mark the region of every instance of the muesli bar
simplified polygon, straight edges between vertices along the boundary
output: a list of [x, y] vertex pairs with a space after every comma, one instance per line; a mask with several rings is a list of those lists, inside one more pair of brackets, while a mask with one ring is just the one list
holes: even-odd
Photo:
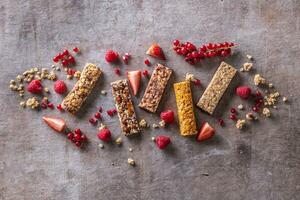
[[87, 63], [83, 70], [82, 70], [80, 78], [76, 83], [72, 90], [69, 93], [64, 99], [61, 105], [63, 109], [73, 114], [75, 114], [80, 108], [83, 103], [91, 92], [100, 76], [102, 73], [101, 69], [96, 66], [96, 65], [89, 63]]
[[222, 62], [217, 70], [214, 75], [210, 83], [197, 104], [197, 106], [201, 108], [203, 110], [212, 115], [219, 102], [229, 85], [235, 75], [237, 71], [235, 68], [224, 62]]
[[197, 134], [196, 120], [195, 117], [194, 113], [192, 95], [191, 91], [190, 82], [188, 81], [185, 81], [177, 83], [174, 84], [174, 88], [177, 106], [178, 114], [179, 121], [180, 133], [183, 136], [189, 136]]
[[153, 113], [155, 113], [161, 100], [162, 96], [172, 72], [172, 70], [160, 64], [158, 64], [153, 72], [143, 97], [139, 105], [139, 107]]
[[138, 123], [134, 109], [133, 103], [132, 102], [130, 93], [127, 80], [126, 79], [124, 80], [119, 80], [112, 83], [111, 82], [112, 89], [112, 93], [114, 97], [115, 102], [119, 118], [121, 128], [125, 135], [126, 136], [131, 135], [137, 133], [141, 132], [140, 131], [138, 124]]

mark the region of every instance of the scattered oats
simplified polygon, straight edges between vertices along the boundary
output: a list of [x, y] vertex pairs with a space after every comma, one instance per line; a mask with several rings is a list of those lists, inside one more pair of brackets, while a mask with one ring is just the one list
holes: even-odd
[[15, 85], [11, 85], [13, 84], [9, 85], [9, 88], [12, 90], [16, 90], [15, 87]]
[[240, 68], [240, 72], [244, 72], [245, 71], [244, 68]]
[[246, 119], [252, 121], [252, 120], [256, 120], [257, 119], [254, 115], [254, 114], [250, 112], [246, 114]]
[[243, 67], [244, 71], [250, 71], [252, 69], [253, 63], [247, 63], [247, 62], [243, 64]]
[[244, 126], [246, 122], [244, 119], [238, 119], [236, 123], [236, 128], [238, 129], [242, 129]]
[[287, 97], [283, 96], [285, 97], [282, 98], [283, 102], [287, 102], [288, 101]]
[[133, 149], [131, 148], [129, 148], [129, 152], [133, 152]]
[[33, 70], [33, 72], [38, 72], [40, 70], [36, 67], [34, 67]]
[[151, 139], [154, 143], [156, 141], [155, 137], [151, 137]]
[[39, 107], [39, 103], [36, 97], [31, 97], [33, 98], [29, 98], [26, 102], [26, 106], [31, 108], [34, 109], [38, 108]]
[[10, 84], [12, 85], [16, 84], [15, 80], [10, 80]]
[[48, 80], [52, 80], [53, 81], [57, 79], [57, 77], [54, 71], [51, 71], [49, 75], [48, 73], [47, 79], [48, 77]]
[[240, 104], [236, 107], [240, 110], [243, 110], [244, 108], [243, 104]]
[[195, 80], [194, 74], [186, 73], [185, 80], [188, 81], [195, 81], [196, 79]]
[[101, 90], [101, 92], [99, 92], [103, 95], [106, 95], [107, 93], [107, 91], [105, 90]]
[[134, 166], [135, 166], [135, 162], [132, 158], [128, 158], [127, 162], [128, 162], [129, 165]]
[[23, 80], [23, 76], [21, 75], [17, 75], [16, 80], [20, 82], [24, 81]]
[[273, 88], [274, 87], [272, 83], [269, 83], [268, 86], [269, 88]]
[[35, 73], [38, 75], [41, 75], [41, 72], [39, 71]]
[[21, 97], [24, 97], [24, 93], [19, 93], [20, 98]]
[[49, 93], [49, 88], [47, 87], [45, 87], [44, 90], [46, 93]]
[[81, 72], [79, 71], [77, 71], [74, 73], [74, 77], [78, 79], [80, 78], [81, 74]]
[[254, 77], [254, 84], [256, 85], [265, 84], [266, 82], [265, 78], [263, 78], [260, 74], [256, 74]]
[[115, 142], [117, 145], [121, 145], [122, 143], [122, 139], [123, 138], [119, 137], [115, 140]]
[[152, 126], [154, 129], [159, 128], [159, 125], [158, 125], [154, 123]]
[[42, 78], [38, 75], [37, 74], [34, 78], [37, 80], [41, 80]]
[[67, 79], [69, 80], [73, 79], [73, 75], [67, 75]]
[[277, 110], [277, 106], [274, 105], [273, 108]]
[[102, 150], [104, 147], [105, 146], [101, 143], [97, 145], [99, 146], [97, 147], [100, 147]]
[[26, 102], [25, 101], [21, 101], [20, 104], [21, 107], [25, 108], [26, 106]]
[[250, 55], [246, 55], [246, 57], [250, 60], [252, 60], [254, 58]]
[[139, 126], [143, 128], [147, 128], [147, 126], [148, 126], [146, 121], [147, 120], [143, 119], [139, 122]]
[[106, 128], [106, 124], [105, 126], [103, 123], [101, 123], [99, 129], [97, 130], [101, 131], [102, 129]]
[[268, 108], [264, 107], [266, 108], [263, 108], [262, 114], [267, 117], [270, 117], [271, 116], [271, 112]]
[[166, 124], [164, 120], [162, 120], [159, 122], [159, 126], [163, 128], [165, 128]]

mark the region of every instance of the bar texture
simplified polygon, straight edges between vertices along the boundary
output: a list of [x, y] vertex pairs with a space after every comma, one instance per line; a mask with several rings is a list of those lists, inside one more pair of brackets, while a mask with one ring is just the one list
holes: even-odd
[[153, 72], [143, 97], [139, 105], [139, 107], [153, 113], [155, 113], [161, 100], [162, 96], [172, 72], [172, 70], [160, 64], [158, 64]]
[[119, 118], [120, 124], [122, 130], [126, 136], [131, 135], [137, 133], [141, 132], [140, 131], [138, 124], [138, 123], [134, 109], [133, 103], [132, 102], [130, 93], [127, 80], [119, 80], [112, 83], [111, 82], [112, 89], [112, 93], [114, 97], [115, 102]]
[[101, 69], [96, 66], [96, 65], [89, 63], [87, 63], [83, 70], [82, 70], [80, 78], [76, 83], [72, 90], [69, 93], [64, 99], [62, 103], [62, 105], [63, 109], [73, 114], [75, 114], [80, 108], [83, 103], [91, 92], [100, 76], [102, 73]]
[[230, 83], [235, 75], [237, 71], [235, 68], [224, 62], [222, 62], [217, 70], [214, 75], [210, 83], [197, 104], [197, 106], [211, 115], [212, 115], [219, 102]]
[[189, 81], [185, 81], [183, 82], [175, 83], [174, 86], [175, 95], [176, 99], [178, 114], [179, 121], [180, 133], [183, 136], [189, 136], [197, 134], [197, 130], [196, 121], [194, 113], [192, 95]]

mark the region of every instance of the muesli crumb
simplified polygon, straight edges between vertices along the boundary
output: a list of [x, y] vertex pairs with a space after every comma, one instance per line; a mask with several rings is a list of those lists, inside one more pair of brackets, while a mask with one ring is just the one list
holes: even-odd
[[244, 108], [243, 104], [240, 104], [236, 107], [240, 110], [243, 110]]
[[163, 128], [165, 128], [166, 124], [164, 120], [162, 120], [159, 122], [159, 126]]
[[154, 143], [156, 141], [155, 137], [151, 137], [151, 139]]
[[255, 116], [254, 115], [252, 112], [250, 112], [246, 114], [246, 119], [252, 121], [252, 120], [256, 120], [258, 118]]
[[266, 108], [263, 108], [262, 114], [267, 117], [270, 117], [271, 116], [271, 112], [268, 108], [264, 107]]
[[287, 102], [288, 101], [287, 97], [284, 96], [282, 99], [283, 102]]
[[246, 57], [250, 60], [253, 60], [253, 56], [252, 55], [248, 55], [247, 53]]
[[148, 125], [145, 119], [143, 119], [139, 122], [139, 126], [142, 128], [147, 128], [148, 126]]
[[244, 71], [248, 71], [247, 72], [251, 70], [253, 66], [253, 63], [249, 63], [247, 62], [243, 64], [243, 67]]
[[154, 123], [152, 126], [154, 129], [159, 128], [159, 125], [158, 125]]
[[194, 76], [194, 74], [188, 73], [186, 73], [185, 80], [188, 81], [192, 82], [196, 80]]
[[134, 166], [135, 166], [135, 162], [132, 158], [128, 158], [127, 162], [128, 162], [129, 165]]
[[254, 77], [254, 84], [256, 85], [265, 84], [266, 82], [265, 78], [260, 75], [261, 74], [256, 74]]
[[105, 90], [101, 90], [101, 92], [99, 92], [103, 95], [106, 95], [107, 93], [107, 91]]
[[115, 142], [117, 145], [121, 145], [122, 143], [122, 139], [123, 138], [119, 137], [115, 140]]
[[244, 119], [238, 119], [236, 123], [236, 128], [238, 129], [242, 129], [244, 126], [246, 122]]

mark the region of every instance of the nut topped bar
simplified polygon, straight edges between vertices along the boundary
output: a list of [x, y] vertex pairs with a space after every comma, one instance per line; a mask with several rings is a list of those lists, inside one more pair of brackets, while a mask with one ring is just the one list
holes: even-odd
[[111, 82], [112, 89], [112, 93], [114, 97], [115, 102], [119, 118], [122, 131], [123, 131], [126, 136], [134, 134], [140, 132], [139, 128], [138, 123], [134, 109], [133, 103], [132, 102], [130, 93], [127, 80], [126, 79], [124, 80], [119, 80], [112, 83]]
[[75, 114], [80, 108], [83, 103], [91, 92], [100, 76], [102, 73], [101, 69], [96, 66], [96, 65], [89, 63], [88, 62], [82, 71], [80, 78], [76, 83], [72, 90], [69, 93], [64, 99], [62, 103], [62, 108], [67, 111], [73, 114]]
[[222, 62], [217, 70], [214, 75], [210, 83], [204, 92], [202, 96], [197, 104], [197, 106], [211, 115], [212, 115], [219, 102], [230, 83], [235, 75], [237, 71], [235, 68], [224, 62]]
[[174, 88], [177, 106], [178, 112], [179, 124], [180, 130], [180, 134], [183, 136], [189, 136], [197, 134], [196, 120], [195, 117], [194, 113], [192, 95], [189, 81], [184, 81], [182, 82], [176, 83], [174, 84]]
[[158, 64], [153, 72], [143, 97], [139, 105], [139, 107], [153, 113], [155, 113], [161, 100], [162, 96], [172, 72], [172, 70], [160, 64]]

